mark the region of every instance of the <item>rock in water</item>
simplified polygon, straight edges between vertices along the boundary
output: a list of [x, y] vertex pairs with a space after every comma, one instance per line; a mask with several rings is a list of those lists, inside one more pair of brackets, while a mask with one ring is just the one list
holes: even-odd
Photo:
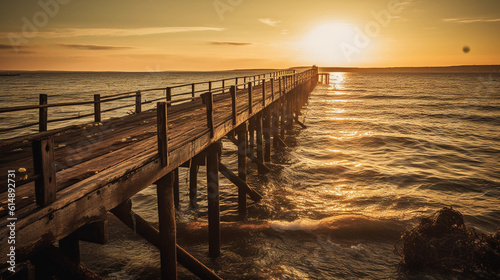
[[463, 217], [461, 213], [451, 208], [445, 207], [430, 217], [421, 219], [420, 224], [402, 234], [402, 244], [399, 250], [402, 257], [401, 266], [407, 270], [412, 271], [422, 271], [457, 272], [476, 275], [480, 278], [496, 278], [500, 273], [500, 231], [493, 236], [478, 233], [473, 229], [469, 229], [464, 225]]

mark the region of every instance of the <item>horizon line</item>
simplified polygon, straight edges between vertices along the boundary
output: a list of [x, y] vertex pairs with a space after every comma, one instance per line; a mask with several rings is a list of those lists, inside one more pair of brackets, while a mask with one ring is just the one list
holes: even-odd
[[177, 70], [173, 69], [157, 71], [137, 71], [133, 70], [129, 71], [125, 70], [44, 70], [40, 69], [36, 70], [0, 70], [1, 73], [10, 72], [57, 72], [62, 72], [87, 73], [91, 72], [108, 73], [151, 73], [174, 72], [222, 72], [245, 71], [253, 71], [290, 69], [311, 68], [315, 66], [319, 68], [325, 68], [350, 69], [360, 70], [367, 69], [373, 70], [396, 69], [421, 69], [444, 68], [471, 67], [499, 67], [500, 69], [500, 64], [473, 64], [469, 65], [458, 65], [436, 66], [376, 66], [370, 67], [348, 66], [319, 66], [315, 65], [305, 66], [294, 66], [286, 68], [241, 68], [218, 70]]

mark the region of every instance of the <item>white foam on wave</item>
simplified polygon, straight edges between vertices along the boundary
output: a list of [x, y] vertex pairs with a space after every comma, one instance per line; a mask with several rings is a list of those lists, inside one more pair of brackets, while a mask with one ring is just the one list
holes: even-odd
[[320, 226], [321, 220], [299, 219], [290, 222], [286, 221], [270, 221], [269, 223], [271, 228], [277, 231], [283, 232], [284, 231], [311, 231], [316, 229]]
[[273, 221], [269, 222], [270, 229], [281, 232], [288, 231], [307, 231], [305, 232], [318, 231], [334, 234], [340, 237], [350, 238], [351, 237], [369, 238], [373, 236], [383, 237], [386, 236], [398, 236], [403, 230], [402, 222], [388, 219], [378, 219], [362, 215], [340, 215], [317, 220], [307, 219], [303, 218], [292, 221]]

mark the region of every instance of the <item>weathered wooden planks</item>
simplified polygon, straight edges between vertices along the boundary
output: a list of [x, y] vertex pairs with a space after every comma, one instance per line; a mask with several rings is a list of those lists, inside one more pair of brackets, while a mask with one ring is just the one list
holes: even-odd
[[[36, 206], [33, 199], [29, 199], [19, 212], [24, 218], [17, 223], [18, 255], [21, 260], [46, 247], [51, 243], [67, 236], [85, 224], [97, 220], [104, 214], [135, 194], [193, 157], [263, 110], [265, 105], [273, 104], [273, 94], [264, 94], [261, 86], [253, 86], [251, 98], [245, 98], [248, 94], [248, 89], [238, 89], [233, 104], [230, 92], [213, 96], [213, 128], [207, 128], [206, 110], [200, 99], [169, 107], [167, 114], [168, 135], [167, 139], [169, 150], [166, 156], [169, 162], [166, 166], [160, 163], [157, 146], [157, 138], [156, 111], [149, 111], [118, 119], [114, 119], [98, 124], [72, 127], [66, 131], [58, 130], [59, 135], [46, 133], [53, 136], [55, 144], [55, 160], [57, 168], [56, 179], [57, 184], [63, 183], [56, 194], [56, 200], [48, 207], [41, 208]], [[20, 186], [19, 191], [34, 199], [34, 187], [28, 183]], [[0, 148], [9, 145], [23, 145], [23, 141], [28, 138], [33, 140], [34, 135], [15, 141], [0, 142]], [[17, 155], [22, 155], [21, 161], [28, 162], [31, 157], [30, 150], [21, 150]], [[0, 232], [0, 242], [5, 242], [6, 230], [3, 223]], [[0, 258], [5, 264], [6, 248], [1, 247]], [[13, 162], [1, 161], [0, 167], [4, 167]], [[281, 93], [277, 82], [273, 91]], [[0, 198], [2, 205], [4, 200], [1, 193]], [[274, 102], [281, 95], [276, 94]]]

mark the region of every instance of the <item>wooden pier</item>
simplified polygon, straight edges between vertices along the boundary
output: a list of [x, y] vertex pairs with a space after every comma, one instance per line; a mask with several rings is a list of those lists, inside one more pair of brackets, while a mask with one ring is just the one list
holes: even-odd
[[[225, 176], [238, 188], [238, 211], [245, 216], [247, 197], [258, 202], [262, 196], [246, 183], [248, 161], [254, 163], [260, 173], [269, 172], [266, 164], [271, 158], [271, 148], [285, 145], [283, 139], [285, 131], [295, 122], [303, 126], [298, 119], [301, 107], [307, 102], [308, 96], [318, 82], [317, 67], [304, 71], [285, 70], [261, 75], [143, 90], [105, 96], [95, 95], [93, 100], [67, 103], [49, 103], [46, 95], [40, 95], [40, 102], [36, 105], [0, 108], [0, 113], [38, 110], [39, 122], [15, 126], [9, 130], [38, 126], [38, 133], [0, 141], [1, 158], [0, 163], [0, 271], [3, 277], [11, 276], [9, 261], [15, 260], [16, 272], [21, 269], [21, 263], [29, 260], [34, 265], [35, 279], [47, 279], [55, 275], [64, 279], [99, 279], [99, 276], [79, 264], [79, 240], [102, 243], [107, 241], [107, 226], [106, 215], [109, 211], [126, 225], [159, 249], [161, 256], [161, 279], [176, 279], [178, 262], [202, 279], [221, 279], [216, 274], [176, 244], [175, 206], [179, 204], [179, 167], [189, 168], [189, 194], [191, 207], [197, 206], [197, 173], [199, 165], [206, 165], [207, 172], [209, 256], [216, 259], [221, 253], [221, 230], [219, 210], [219, 174]], [[153, 184], [157, 186], [159, 229], [154, 227], [132, 211], [131, 196]], [[55, 107], [83, 106], [93, 106], [93, 113], [57, 119], [49, 119], [48, 111]], [[238, 147], [238, 166], [233, 168], [221, 164], [220, 158], [224, 136]], [[51, 123], [86, 117], [92, 117], [94, 122], [48, 130]], [[133, 114], [117, 118], [104, 119], [108, 111], [128, 107], [136, 108]], [[103, 109], [104, 104], [121, 101], [118, 107]], [[144, 104], [156, 103], [156, 109], [144, 110]], [[146, 95], [159, 92], [161, 96], [146, 100]], [[122, 105], [125, 99], [133, 99], [130, 104]], [[12, 238], [16, 244], [9, 245]]]

